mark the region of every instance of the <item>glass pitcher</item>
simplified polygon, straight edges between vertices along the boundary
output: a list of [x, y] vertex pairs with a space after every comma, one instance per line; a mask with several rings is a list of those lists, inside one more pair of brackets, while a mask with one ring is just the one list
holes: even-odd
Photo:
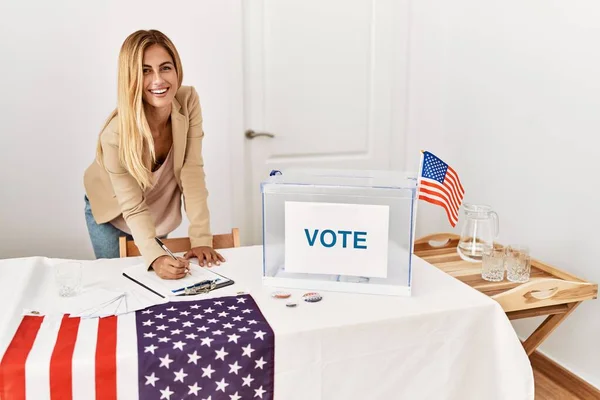
[[499, 230], [499, 224], [498, 215], [492, 210], [490, 206], [464, 203], [464, 207], [465, 217], [457, 250], [458, 253], [463, 260], [470, 262], [481, 262], [483, 253], [483, 249], [487, 246], [492, 246], [498, 236]]

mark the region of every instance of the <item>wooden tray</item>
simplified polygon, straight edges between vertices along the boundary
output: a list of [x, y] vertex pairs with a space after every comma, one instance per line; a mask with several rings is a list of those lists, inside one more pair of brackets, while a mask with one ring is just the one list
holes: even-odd
[[415, 243], [414, 254], [466, 284], [495, 299], [507, 313], [517, 311], [575, 303], [590, 299], [597, 299], [598, 289], [598, 284], [588, 282], [533, 258], [531, 262], [531, 278], [529, 282], [523, 283], [514, 283], [506, 280], [499, 282], [489, 282], [481, 279], [481, 263], [472, 263], [462, 260], [456, 250], [460, 236], [450, 233], [439, 233], [418, 239]]

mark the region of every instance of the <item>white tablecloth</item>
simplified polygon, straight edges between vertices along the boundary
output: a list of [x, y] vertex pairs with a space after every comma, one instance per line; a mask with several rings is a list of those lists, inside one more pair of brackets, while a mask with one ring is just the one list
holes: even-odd
[[[243, 290], [252, 294], [275, 333], [275, 398], [283, 400], [392, 399], [520, 400], [533, 399], [534, 384], [530, 363], [507, 317], [497, 303], [416, 257], [413, 263], [413, 294], [410, 298], [327, 292], [320, 303], [307, 303], [299, 300], [303, 290], [292, 290], [299, 307], [287, 308], [284, 300], [273, 299], [270, 294], [275, 289], [261, 286], [262, 248], [255, 246], [221, 251], [228, 261], [214, 270], [236, 280], [235, 285], [196, 298], [230, 295]], [[58, 303], [51, 266], [62, 260], [35, 257], [31, 258], [0, 260], [0, 359], [19, 324], [23, 310], [27, 308], [49, 311]], [[138, 258], [84, 261], [83, 287], [128, 287], [135, 285], [121, 276], [122, 268], [141, 262]], [[128, 355], [121, 355], [119, 361], [136, 365], [135, 360], [124, 360]]]

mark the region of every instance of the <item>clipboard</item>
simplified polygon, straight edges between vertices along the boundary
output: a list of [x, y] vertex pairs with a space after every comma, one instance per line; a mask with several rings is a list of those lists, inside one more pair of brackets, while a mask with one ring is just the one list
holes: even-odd
[[196, 264], [190, 263], [190, 275], [178, 280], [164, 280], [157, 275], [154, 271], [148, 270], [145, 264], [141, 264], [123, 269], [122, 275], [153, 293], [162, 298], [166, 298], [170, 296], [180, 296], [193, 295], [211, 292], [215, 290], [232, 285], [236, 282], [229, 278]]

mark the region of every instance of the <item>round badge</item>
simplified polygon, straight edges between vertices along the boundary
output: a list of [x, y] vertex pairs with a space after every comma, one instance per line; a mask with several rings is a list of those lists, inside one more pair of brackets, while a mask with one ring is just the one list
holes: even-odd
[[302, 296], [305, 302], [318, 302], [322, 300], [322, 296], [318, 293], [314, 292], [308, 292], [310, 293], [306, 293]]
[[293, 302], [287, 302], [286, 305], [286, 307], [293, 308], [297, 306], [297, 303]]
[[285, 299], [290, 297], [291, 295], [291, 293], [282, 291], [276, 291], [272, 293], [272, 297], [280, 299]]

